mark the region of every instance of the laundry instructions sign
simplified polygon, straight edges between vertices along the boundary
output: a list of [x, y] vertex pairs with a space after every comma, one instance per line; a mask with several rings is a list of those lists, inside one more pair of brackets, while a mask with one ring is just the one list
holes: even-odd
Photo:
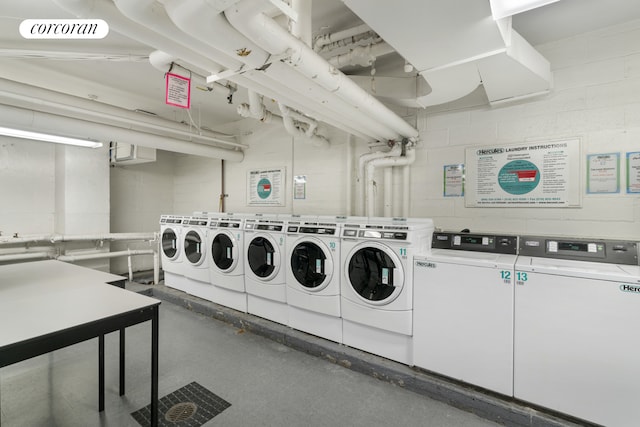
[[252, 206], [285, 206], [285, 192], [283, 186], [285, 183], [285, 167], [281, 168], [273, 168], [261, 170], [249, 170], [247, 178], [247, 205]]

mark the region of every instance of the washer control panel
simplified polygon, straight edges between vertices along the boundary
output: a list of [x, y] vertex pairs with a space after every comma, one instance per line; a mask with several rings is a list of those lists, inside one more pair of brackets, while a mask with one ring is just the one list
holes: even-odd
[[631, 265], [638, 265], [638, 243], [631, 241], [623, 241], [592, 239], [578, 239], [538, 236], [520, 236], [520, 242], [519, 255], [528, 256], [563, 259], [609, 263]]
[[517, 254], [518, 246], [518, 236], [485, 234], [460, 233], [442, 232], [433, 232], [432, 248], [484, 252], [507, 254]]

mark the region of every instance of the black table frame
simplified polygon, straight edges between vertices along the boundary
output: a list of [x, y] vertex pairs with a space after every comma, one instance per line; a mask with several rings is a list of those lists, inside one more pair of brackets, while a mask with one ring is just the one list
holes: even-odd
[[[159, 322], [159, 309], [160, 301], [146, 307], [108, 317], [95, 321], [86, 323], [31, 339], [5, 346], [0, 348], [0, 368], [95, 338], [99, 338], [99, 411], [104, 411], [104, 335], [111, 332], [120, 331], [120, 396], [124, 395], [124, 380], [125, 328], [148, 321], [152, 321], [151, 342], [151, 426], [156, 427], [158, 423], [158, 382]], [[114, 285], [121, 287], [118, 282]]]

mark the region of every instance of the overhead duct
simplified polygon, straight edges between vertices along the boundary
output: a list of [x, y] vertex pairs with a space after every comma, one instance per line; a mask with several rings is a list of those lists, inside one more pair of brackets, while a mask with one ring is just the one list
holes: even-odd
[[12, 127], [17, 127], [24, 130], [57, 134], [66, 136], [107, 141], [116, 141], [169, 151], [199, 156], [239, 162], [243, 160], [244, 154], [240, 151], [226, 149], [190, 142], [177, 140], [167, 137], [101, 124], [15, 107], [0, 105], [0, 124], [10, 123]]
[[[374, 8], [369, 0], [342, 0], [346, 5], [389, 44], [423, 76], [432, 90], [427, 96], [416, 96], [415, 104], [426, 107], [452, 101], [470, 93], [482, 82], [490, 102], [518, 99], [527, 94], [538, 94], [551, 89], [552, 80], [549, 62], [512, 29], [510, 18], [496, 21], [492, 17], [490, 3], [486, 1], [470, 2], [466, 0], [452, 0], [445, 2], [433, 0], [412, 0], [404, 3], [402, 8], [397, 8], [394, 2], [377, 2]], [[389, 20], [388, 16], [394, 16], [394, 20]], [[403, 22], [401, 27], [396, 22]]]

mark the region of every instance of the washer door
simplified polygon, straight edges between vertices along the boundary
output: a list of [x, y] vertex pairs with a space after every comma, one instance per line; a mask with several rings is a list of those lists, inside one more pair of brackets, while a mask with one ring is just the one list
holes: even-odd
[[184, 253], [187, 259], [192, 265], [196, 266], [200, 265], [204, 262], [205, 256], [204, 252], [206, 245], [202, 243], [205, 240], [199, 232], [195, 230], [189, 230], [186, 234], [184, 240]]
[[162, 236], [162, 250], [164, 255], [170, 260], [174, 260], [178, 257], [179, 253], [178, 248], [178, 238], [176, 233], [172, 228], [168, 228], [163, 231]]
[[270, 280], [277, 274], [280, 267], [280, 254], [279, 249], [275, 242], [266, 235], [258, 235], [253, 237], [247, 248], [247, 258], [250, 269], [259, 279], [266, 281]]
[[297, 244], [292, 250], [290, 260], [291, 272], [299, 284], [306, 290], [316, 292], [325, 288], [328, 284], [333, 273], [333, 266], [330, 255], [328, 256], [327, 250], [320, 241], [304, 240]]
[[238, 263], [238, 249], [236, 241], [233, 237], [226, 233], [222, 232], [218, 232], [213, 239], [211, 246], [211, 258], [218, 269], [223, 272], [228, 273], [234, 270]]
[[347, 279], [352, 288], [363, 301], [371, 305], [385, 305], [396, 299], [402, 290], [404, 282], [404, 275], [400, 259], [389, 247], [373, 242], [366, 242], [354, 247], [347, 259]]

